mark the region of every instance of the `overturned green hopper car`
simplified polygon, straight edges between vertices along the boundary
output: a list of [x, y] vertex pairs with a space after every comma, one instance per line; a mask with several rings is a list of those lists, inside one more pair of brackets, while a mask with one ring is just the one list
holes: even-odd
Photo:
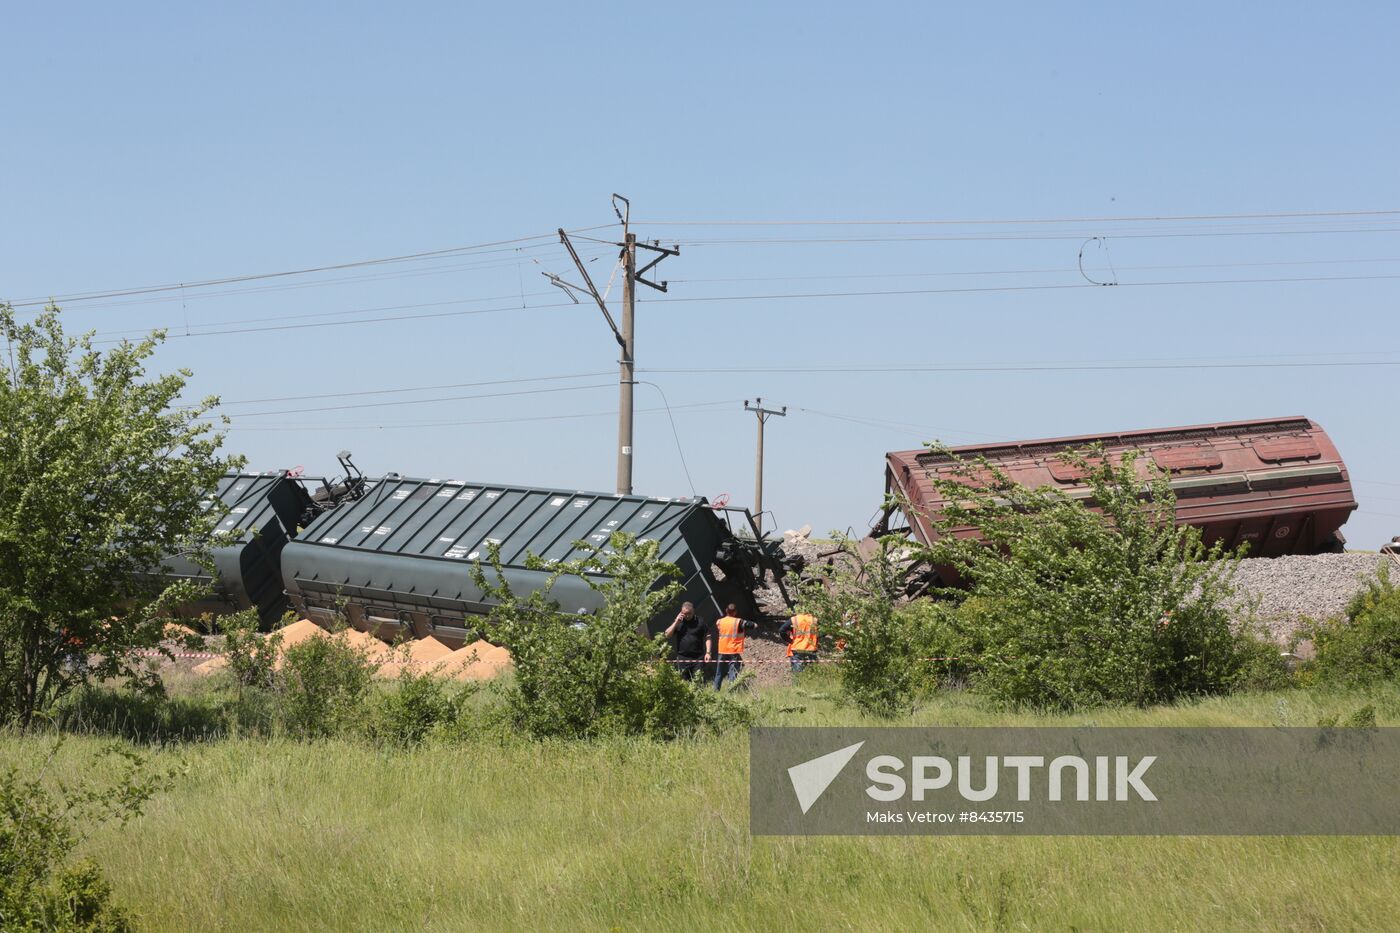
[[[281, 551], [282, 579], [295, 611], [324, 625], [342, 613], [351, 625], [387, 638], [434, 636], [450, 645], [460, 645], [481, 628], [492, 604], [472, 581], [472, 565], [487, 558], [490, 544], [498, 545], [504, 576], [518, 596], [543, 589], [551, 574], [525, 566], [528, 554], [550, 561], [574, 560], [586, 554], [575, 542], [603, 546], [615, 530], [658, 542], [661, 559], [680, 567], [683, 596], [712, 618], [724, 602], [750, 599], [752, 573], [762, 574], [763, 548], [736, 538], [719, 515], [700, 498], [652, 498], [435, 479], [410, 479], [391, 475], [367, 486], [364, 497], [322, 514]], [[561, 578], [550, 592], [565, 613], [592, 613], [601, 607], [600, 595], [579, 578]], [[651, 622], [653, 631], [667, 623], [675, 607], [668, 607]]]
[[313, 512], [313, 500], [302, 480], [283, 471], [258, 474], [228, 474], [222, 479], [209, 503], [214, 508], [216, 501], [227, 513], [219, 525], [220, 544], [211, 552], [216, 574], [211, 578], [207, 570], [185, 556], [175, 555], [164, 560], [159, 576], [163, 581], [191, 580], [212, 585], [208, 598], [179, 607], [178, 615], [191, 618], [207, 612], [215, 615], [255, 608], [265, 628], [274, 625], [290, 608], [281, 577], [280, 559], [283, 548], [296, 536], [299, 525]]

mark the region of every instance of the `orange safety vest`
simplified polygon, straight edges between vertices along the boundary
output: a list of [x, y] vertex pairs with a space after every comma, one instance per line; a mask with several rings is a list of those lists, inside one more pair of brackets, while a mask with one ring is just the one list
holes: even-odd
[[737, 654], [742, 654], [744, 646], [744, 636], [742, 623], [740, 619], [728, 616], [724, 616], [717, 621], [718, 637], [718, 653], [726, 655]]
[[791, 618], [791, 640], [788, 647], [788, 657], [795, 652], [814, 653], [818, 650], [817, 618], [811, 614], [803, 613]]

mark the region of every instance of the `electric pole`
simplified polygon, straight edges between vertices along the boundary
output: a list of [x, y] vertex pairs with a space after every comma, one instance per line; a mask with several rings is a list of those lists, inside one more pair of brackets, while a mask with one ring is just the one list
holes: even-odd
[[761, 538], [762, 532], [762, 519], [763, 507], [762, 503], [764, 463], [765, 424], [768, 417], [773, 416], [786, 417], [786, 405], [780, 410], [763, 408], [761, 398], [755, 398], [752, 408], [747, 400], [744, 400], [744, 410], [755, 413], [757, 420], [757, 440], [754, 509], [754, 517], [755, 527]]
[[635, 368], [635, 314], [636, 236], [627, 231], [624, 238], [622, 258], [623, 276], [621, 352], [619, 376], [620, 386], [616, 488], [619, 495], [630, 495], [633, 489], [633, 439]]
[[[577, 303], [575, 292], [588, 292], [598, 305], [620, 348], [619, 371], [620, 390], [616, 490], [618, 495], [630, 495], [633, 490], [633, 431], [635, 368], [635, 315], [636, 285], [640, 283], [661, 292], [669, 290], [667, 281], [654, 282], [643, 276], [667, 257], [679, 255], [679, 245], [665, 249], [656, 240], [651, 243], [639, 242], [630, 229], [630, 202], [620, 195], [613, 194], [613, 208], [623, 228], [623, 242], [615, 244], [621, 249], [619, 261], [623, 270], [622, 325], [620, 330], [608, 309], [604, 296], [599, 293], [565, 230], [559, 229], [558, 234], [583, 278], [586, 288], [574, 285], [551, 273], [542, 273], [551, 283], [563, 290]], [[639, 247], [657, 254], [639, 269], [636, 263], [636, 252]]]

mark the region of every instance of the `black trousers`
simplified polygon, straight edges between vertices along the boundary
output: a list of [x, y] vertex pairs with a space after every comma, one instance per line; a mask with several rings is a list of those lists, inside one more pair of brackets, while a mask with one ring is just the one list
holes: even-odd
[[701, 677], [702, 682], [706, 680], [705, 663], [701, 654], [677, 654], [675, 658], [678, 673], [683, 680], [689, 681], [697, 676]]

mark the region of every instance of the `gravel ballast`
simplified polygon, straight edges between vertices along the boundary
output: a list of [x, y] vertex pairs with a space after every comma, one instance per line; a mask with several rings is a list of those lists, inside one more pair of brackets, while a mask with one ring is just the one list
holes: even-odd
[[1385, 555], [1370, 553], [1345, 553], [1248, 559], [1240, 562], [1234, 578], [1241, 618], [1247, 618], [1248, 610], [1253, 607], [1255, 618], [1266, 626], [1277, 640], [1286, 641], [1304, 619], [1320, 619], [1341, 614], [1351, 597], [1365, 586], [1365, 580], [1375, 578], [1381, 565], [1390, 561]]
[[[1253, 620], [1264, 625], [1275, 640], [1285, 644], [1305, 619], [1321, 619], [1342, 614], [1348, 602], [1390, 559], [1381, 553], [1347, 553], [1246, 559], [1241, 561], [1234, 578], [1237, 594], [1234, 604], [1237, 621]], [[783, 541], [784, 552], [801, 555], [814, 564], [824, 545], [830, 551], [830, 544], [813, 542], [808, 537], [788, 532]], [[771, 616], [781, 615], [783, 609], [775, 587], [759, 594], [760, 604]]]

